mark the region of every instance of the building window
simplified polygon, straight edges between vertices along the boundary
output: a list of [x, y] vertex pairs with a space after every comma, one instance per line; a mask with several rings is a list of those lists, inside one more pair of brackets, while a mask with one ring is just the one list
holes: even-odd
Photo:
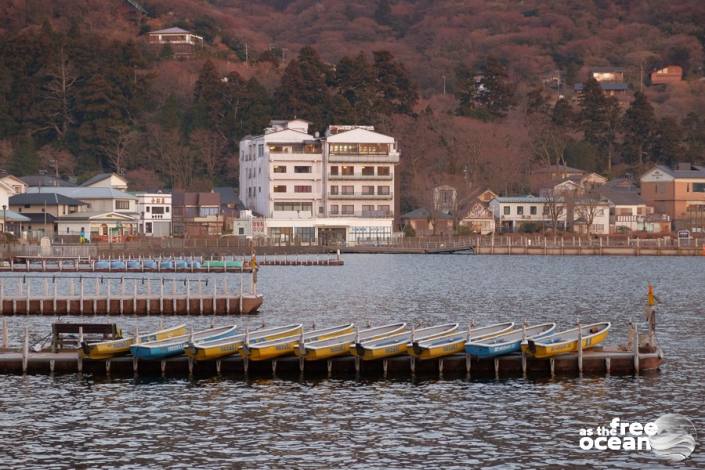
[[333, 175], [338, 175], [339, 166], [331, 166], [330, 169], [330, 174]]
[[375, 208], [375, 206], [373, 205], [362, 205], [362, 210], [363, 216], [368, 216], [373, 215], [370, 213], [374, 212]]
[[170, 212], [170, 208], [169, 207], [165, 207], [165, 212], [168, 213]]
[[244, 235], [244, 227], [238, 227], [238, 234], [240, 235]]
[[315, 240], [315, 227], [296, 227], [294, 230], [294, 237], [300, 241], [311, 242]]
[[273, 189], [273, 192], [278, 193], [286, 193], [286, 185], [275, 185]]
[[537, 215], [537, 206], [530, 206], [530, 214], [533, 215]]
[[331, 205], [330, 208], [330, 214], [333, 215], [338, 215], [339, 211], [339, 206], [337, 205]]
[[276, 173], [286, 173], [287, 169], [288, 168], [284, 165], [275, 165], [273, 169], [273, 172]]
[[692, 186], [692, 192], [697, 192], [701, 193], [705, 192], [705, 183], [693, 183]]
[[377, 172], [378, 176], [389, 176], [390, 174], [390, 168], [388, 167], [384, 167], [380, 166], [382, 167], [377, 167]]
[[511, 207], [509, 206], [504, 206], [503, 209], [503, 214], [506, 215], [510, 215], [511, 213]]
[[365, 195], [374, 195], [375, 189], [375, 187], [373, 186], [362, 186], [362, 194]]
[[362, 167], [361, 174], [365, 176], [374, 176], [374, 171], [375, 171], [374, 167], [370, 166], [364, 166], [366, 167]]
[[330, 194], [333, 195], [338, 195], [339, 193], [339, 189], [337, 185], [332, 185], [330, 188]]
[[523, 215], [524, 213], [524, 207], [522, 206], [517, 206], [517, 215]]
[[145, 233], [152, 233], [152, 224], [151, 222], [147, 222], [146, 224], [145, 222]]
[[390, 195], [390, 187], [388, 186], [378, 186], [377, 189], [377, 194], [380, 195]]
[[297, 193], [311, 193], [312, 191], [312, 186], [308, 185], [298, 185], [294, 186], [294, 192]]
[[345, 176], [353, 176], [354, 174], [354, 166], [342, 166], [341, 170], [341, 174]]
[[149, 214], [150, 210], [150, 206], [146, 206], [146, 212], [148, 212]]
[[264, 146], [263, 144], [259, 144], [258, 147], [258, 157], [263, 157], [264, 153]]
[[342, 205], [342, 214], [345, 215], [353, 215], [354, 213], [354, 205]]
[[307, 212], [312, 214], [312, 202], [275, 202], [273, 207], [275, 211], [280, 211], [303, 212]]
[[311, 173], [312, 171], [312, 167], [310, 166], [295, 166], [294, 169], [295, 173]]
[[116, 203], [116, 209], [119, 210], [125, 210], [129, 209], [129, 201], [127, 200], [117, 200]]
[[380, 213], [381, 214], [388, 216], [390, 213], [390, 206], [388, 205], [379, 205], [378, 204], [377, 209]]
[[342, 188], [342, 194], [345, 195], [354, 195], [354, 186], [350, 185], [343, 185]]

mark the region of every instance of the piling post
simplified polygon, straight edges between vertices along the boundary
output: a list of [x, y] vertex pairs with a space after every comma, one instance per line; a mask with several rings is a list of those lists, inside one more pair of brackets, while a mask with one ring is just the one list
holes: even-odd
[[172, 314], [175, 315], [176, 313], [176, 279], [172, 277]]
[[633, 358], [634, 364], [634, 372], [637, 376], [640, 370], [639, 357], [639, 334], [637, 324], [633, 322], [634, 336], [634, 341], [633, 350], [634, 354]]
[[212, 306], [212, 314], [215, 316], [217, 313], [217, 309], [216, 305], [217, 303], [217, 278], [215, 278], [213, 284]]
[[204, 306], [203, 305], [203, 280], [199, 280], [198, 286], [199, 304], [199, 315], [203, 315]]
[[555, 375], [555, 360], [554, 358], [550, 358], [550, 369], [551, 377], [553, 378]]
[[80, 287], [80, 313], [82, 317], [84, 313], [84, 281], [82, 275], [79, 279]]
[[577, 323], [578, 335], [578, 370], [580, 375], [582, 375], [583, 369], [583, 342], [582, 327], [580, 322], [578, 319]]
[[186, 278], [186, 309], [187, 315], [190, 315], [190, 279]]
[[[82, 354], [78, 353], [77, 365], [77, 369], [78, 373], [82, 373], [83, 365], [83, 358]], [[83, 344], [84, 340], [83, 331], [83, 327], [79, 327], [79, 345]]]
[[160, 284], [160, 315], [164, 315], [164, 278], [162, 278]]
[[44, 315], [44, 301], [48, 296], [48, 281], [46, 277], [43, 280], [43, 294], [40, 299], [40, 314]]
[[106, 314], [109, 315], [111, 314], [111, 278], [107, 278], [107, 287], [106, 308]]
[[0, 315], [4, 314], [4, 284], [0, 278]]
[[123, 275], [120, 280], [121, 291], [120, 300], [120, 314], [121, 316], [124, 314], [124, 310], [125, 290], [125, 280]]
[[31, 287], [31, 282], [27, 282], [27, 288], [26, 307], [25, 314], [28, 315], [29, 315], [30, 306], [30, 302], [31, 294], [30, 295]]
[[243, 268], [241, 265], [240, 280], [240, 285], [239, 306], [239, 312], [238, 312], [241, 316], [243, 313], [243, 294], [244, 296], [243, 289], [244, 289], [243, 282], [244, 284], [243, 277]]
[[29, 350], [29, 340], [28, 327], [25, 327], [23, 346], [22, 353], [22, 370], [24, 375], [27, 371], [28, 358]]
[[95, 277], [95, 292], [93, 300], [93, 316], [97, 315], [97, 299], [99, 296], [99, 279]]
[[526, 320], [524, 320], [522, 326], [521, 358], [522, 366], [522, 374], [524, 378], [526, 378], [527, 372], [527, 362], [526, 353], [523, 346], [527, 338], [526, 330], [527, 324]]
[[383, 378], [386, 379], [388, 375], [388, 361], [387, 359], [383, 359], [383, 364], [382, 362], [383, 368]]
[[136, 311], [137, 293], [137, 279], [134, 279], [133, 284], [132, 308], [132, 315], [137, 315]]
[[497, 357], [494, 358], [494, 363], [495, 379], [499, 380], [499, 369], [500, 365], [499, 358]]
[[146, 283], [147, 290], [145, 298], [146, 306], [146, 313], [148, 317], [150, 315], [151, 305], [151, 278], [147, 278], [147, 285]]
[[3, 338], [3, 349], [8, 349], [9, 347], [9, 340], [8, 329], [7, 320], [3, 318], [2, 340]]
[[[56, 278], [53, 278], [53, 312], [56, 316], [57, 312], [57, 285]], [[69, 313], [68, 302], [69, 302], [67, 299], [67, 314]], [[0, 304], [1, 302], [1, 297], [0, 299]]]

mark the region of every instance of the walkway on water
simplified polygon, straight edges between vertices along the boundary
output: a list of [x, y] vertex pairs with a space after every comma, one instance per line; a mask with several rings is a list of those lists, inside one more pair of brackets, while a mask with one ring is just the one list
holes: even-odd
[[125, 315], [148, 316], [171, 315], [227, 315], [256, 314], [263, 302], [263, 296], [256, 293], [256, 274], [252, 275], [249, 291], [246, 293], [242, 275], [238, 286], [231, 286], [227, 277], [208, 279], [188, 278], [184, 279], [170, 278], [155, 278], [136, 276], [105, 277], [101, 276], [4, 276], [0, 277], [0, 316], [23, 315]]
[[303, 362], [294, 356], [261, 362], [245, 361], [237, 355], [217, 360], [194, 362], [183, 356], [160, 360], [140, 360], [129, 357], [120, 357], [107, 360], [83, 360], [76, 351], [55, 353], [44, 352], [34, 353], [25, 348], [24, 352], [0, 352], [0, 374], [55, 374], [88, 373], [97, 376], [122, 377], [146, 377], [163, 376], [170, 377], [227, 375], [239, 378], [258, 377], [305, 377], [312, 378], [323, 377], [408, 378], [416, 376], [449, 378], [528, 377], [578, 376], [582, 374], [597, 375], [628, 375], [657, 370], [663, 361], [662, 352], [642, 352], [638, 353], [601, 350], [592, 350], [577, 354], [564, 355], [549, 359], [524, 358], [521, 353], [488, 359], [471, 359], [464, 354], [457, 354], [443, 358], [424, 361], [414, 361], [408, 355], [373, 361], [360, 361], [352, 357], [335, 358], [327, 361]]

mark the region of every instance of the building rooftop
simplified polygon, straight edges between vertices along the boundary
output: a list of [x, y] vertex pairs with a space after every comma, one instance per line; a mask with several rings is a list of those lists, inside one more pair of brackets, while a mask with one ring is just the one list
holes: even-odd
[[23, 213], [22, 215], [28, 218], [28, 222], [38, 224], [50, 223], [54, 223], [58, 218], [49, 213]]
[[76, 185], [68, 181], [48, 175], [30, 175], [19, 178], [31, 187], [75, 187]]
[[498, 203], [544, 203], [549, 202], [548, 198], [543, 197], [539, 197], [529, 194], [530, 195], [518, 196], [501, 196], [494, 199]]
[[220, 206], [220, 195], [215, 192], [174, 192], [172, 196], [172, 206]]
[[[628, 86], [626, 83], [616, 82], [599, 82], [601, 88], [606, 91], [624, 91], [628, 90]], [[583, 90], [584, 86], [582, 83], [577, 83], [574, 87], [575, 91], [579, 92]]]
[[593, 73], [622, 73], [626, 72], [624, 67], [604, 66], [599, 66], [597, 67], [593, 67], [590, 69], [592, 74]]
[[127, 185], [127, 180], [123, 177], [115, 173], [102, 173], [94, 176], [83, 182], [80, 186], [87, 187], [99, 182], [111, 178], [113, 175], [123, 180]]
[[137, 200], [135, 196], [122, 191], [106, 187], [29, 187], [26, 193], [54, 193], [61, 194], [68, 197], [80, 200], [91, 199], [124, 199]]
[[646, 203], [644, 201], [637, 191], [633, 190], [616, 190], [608, 188], [600, 188], [598, 191], [599, 195], [616, 205], [642, 205]]
[[5, 220], [9, 222], [28, 222], [30, 221], [29, 217], [14, 211], [10, 210], [1, 210], [0, 215]]
[[42, 205], [44, 204], [49, 205], [67, 205], [74, 206], [83, 205], [84, 203], [76, 199], [58, 193], [50, 192], [44, 192], [40, 193], [25, 193], [14, 195], [9, 198], [9, 205]]
[[179, 27], [172, 27], [164, 29], [149, 32], [149, 34], [191, 34], [191, 32], [183, 29]]
[[[401, 218], [404, 219], [427, 219], [427, 220], [432, 218], [432, 214], [428, 209], [424, 208], [418, 208], [402, 215]], [[439, 212], [435, 218], [438, 219], [450, 219], [454, 218], [451, 215]]]
[[657, 168], [665, 173], [670, 175], [675, 178], [705, 178], [705, 166], [695, 165], [687, 163], [680, 163], [674, 168], [663, 165], [658, 165], [654, 168]]

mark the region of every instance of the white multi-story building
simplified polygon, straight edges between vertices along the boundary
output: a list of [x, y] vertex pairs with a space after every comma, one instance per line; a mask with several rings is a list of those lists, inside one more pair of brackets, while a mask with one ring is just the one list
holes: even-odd
[[265, 217], [268, 235], [282, 240], [311, 242], [319, 240], [325, 243], [336, 241], [354, 242], [389, 239], [392, 235], [394, 212], [394, 167], [400, 160], [395, 138], [375, 132], [373, 126], [330, 126], [324, 137], [308, 134], [308, 122], [301, 120], [287, 121], [273, 121], [262, 136], [247, 136], [240, 142], [240, 198], [246, 207]]
[[139, 233], [149, 237], [167, 237], [171, 235], [172, 223], [172, 197], [170, 193], [154, 192], [134, 192], [137, 199], [137, 210], [139, 214], [138, 231]]

